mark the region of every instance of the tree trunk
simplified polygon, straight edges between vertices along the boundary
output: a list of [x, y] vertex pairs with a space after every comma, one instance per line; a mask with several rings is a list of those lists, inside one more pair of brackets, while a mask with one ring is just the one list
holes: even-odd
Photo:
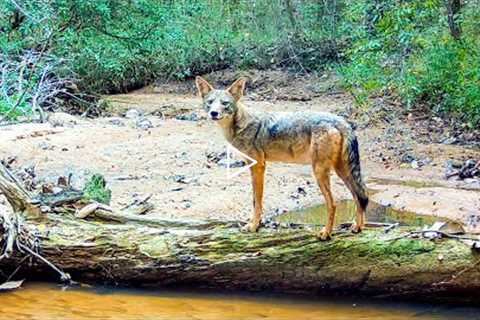
[[[85, 220], [76, 218], [68, 211], [62, 214], [50, 213], [44, 215], [44, 219], [29, 222], [28, 229], [35, 229], [41, 242], [39, 254], [71, 275], [73, 280], [90, 282], [151, 287], [170, 286], [208, 287], [227, 289], [258, 290], [311, 293], [341, 293], [394, 296], [405, 296], [440, 299], [451, 298], [458, 300], [480, 300], [480, 260], [465, 243], [450, 239], [434, 241], [404, 236], [408, 229], [398, 228], [386, 233], [381, 229], [372, 229], [357, 235], [349, 233], [338, 233], [331, 241], [323, 242], [318, 240], [313, 232], [303, 228], [296, 229], [267, 227], [256, 233], [241, 233], [238, 228], [239, 223], [231, 221], [171, 221], [113, 211], [101, 206]], [[33, 264], [23, 264], [21, 270], [28, 277], [46, 278], [52, 275], [52, 271], [43, 262], [35, 260]], [[23, 254], [17, 251], [11, 257], [0, 260], [0, 269], [5, 273], [16, 268], [23, 258]]]
[[289, 20], [294, 33], [296, 33], [297, 28], [296, 24], [295, 13], [295, 9], [293, 3], [292, 5], [292, 0], [284, 0], [285, 5], [287, 14]]
[[458, 21], [458, 15], [460, 12], [462, 5], [461, 0], [446, 0], [447, 2], [447, 13], [448, 23], [451, 35], [456, 40], [460, 40], [461, 36], [461, 29], [460, 25]]

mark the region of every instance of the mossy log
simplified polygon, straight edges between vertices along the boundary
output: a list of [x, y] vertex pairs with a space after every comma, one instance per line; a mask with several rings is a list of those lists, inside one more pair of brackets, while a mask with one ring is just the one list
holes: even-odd
[[[171, 221], [112, 212], [101, 208], [83, 221], [70, 213], [45, 213], [42, 218], [26, 220], [28, 228], [37, 232], [40, 240], [40, 254], [49, 261], [70, 274], [73, 280], [99, 284], [114, 284], [150, 287], [181, 286], [249, 290], [266, 290], [282, 292], [298, 292], [311, 294], [338, 293], [385, 296], [466, 300], [480, 301], [480, 257], [465, 244], [454, 239], [428, 240], [419, 238], [403, 237], [407, 229], [398, 228], [386, 233], [381, 229], [371, 229], [357, 235], [349, 233], [339, 233], [330, 241], [320, 242], [313, 232], [303, 228], [264, 228], [258, 233], [240, 233], [237, 222], [211, 221]], [[34, 259], [34, 263], [22, 265], [21, 271], [30, 277], [45, 278], [54, 274], [47, 265]], [[0, 260], [0, 269], [5, 274], [17, 267], [23, 258], [23, 254], [16, 250], [10, 257]]]

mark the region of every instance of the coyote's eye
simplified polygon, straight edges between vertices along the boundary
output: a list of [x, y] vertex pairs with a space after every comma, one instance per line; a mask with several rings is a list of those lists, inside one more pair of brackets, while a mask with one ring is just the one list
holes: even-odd
[[210, 99], [205, 102], [209, 105], [211, 105], [214, 101], [214, 99]]
[[225, 100], [221, 102], [223, 106], [228, 106], [230, 103], [230, 101]]

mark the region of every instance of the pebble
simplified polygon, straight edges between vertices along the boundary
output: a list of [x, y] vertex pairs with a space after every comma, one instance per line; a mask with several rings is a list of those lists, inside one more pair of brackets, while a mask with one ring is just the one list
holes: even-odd
[[141, 118], [137, 120], [136, 125], [137, 128], [145, 130], [152, 128], [153, 128], [153, 124], [152, 123], [149, 119], [145, 118]]
[[141, 115], [140, 111], [139, 111], [136, 109], [129, 109], [125, 114], [125, 118], [130, 119], [136, 119], [140, 117]]

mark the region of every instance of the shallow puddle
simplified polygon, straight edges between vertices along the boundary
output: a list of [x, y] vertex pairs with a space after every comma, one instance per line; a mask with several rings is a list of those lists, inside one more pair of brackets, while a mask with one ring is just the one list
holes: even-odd
[[[415, 213], [396, 210], [390, 207], [381, 205], [377, 203], [370, 201], [366, 214], [367, 222], [398, 223], [401, 225], [417, 226], [432, 225], [435, 221], [442, 220], [437, 217], [419, 215]], [[289, 212], [276, 216], [275, 221], [286, 223], [295, 223], [319, 225], [324, 225], [327, 221], [327, 209], [325, 204], [308, 208]], [[346, 200], [337, 203], [337, 209], [335, 219], [336, 224], [353, 222], [355, 218], [356, 208], [355, 203], [351, 200]]]
[[18, 290], [0, 293], [0, 314], [11, 319], [114, 319], [194, 319], [198, 320], [255, 319], [370, 319], [399, 319], [474, 319], [478, 313], [479, 309], [416, 304], [394, 303], [376, 303], [342, 298], [330, 299], [323, 298], [309, 299], [287, 296], [275, 296], [174, 292], [162, 292], [123, 290], [103, 288], [91, 289], [71, 289], [64, 290], [54, 285], [39, 283], [31, 283]]
[[372, 183], [382, 185], [397, 185], [416, 188], [424, 188], [439, 187], [443, 187], [444, 185], [430, 181], [422, 180], [423, 181], [417, 180], [402, 180], [383, 178], [372, 178], [368, 180], [368, 183]]

